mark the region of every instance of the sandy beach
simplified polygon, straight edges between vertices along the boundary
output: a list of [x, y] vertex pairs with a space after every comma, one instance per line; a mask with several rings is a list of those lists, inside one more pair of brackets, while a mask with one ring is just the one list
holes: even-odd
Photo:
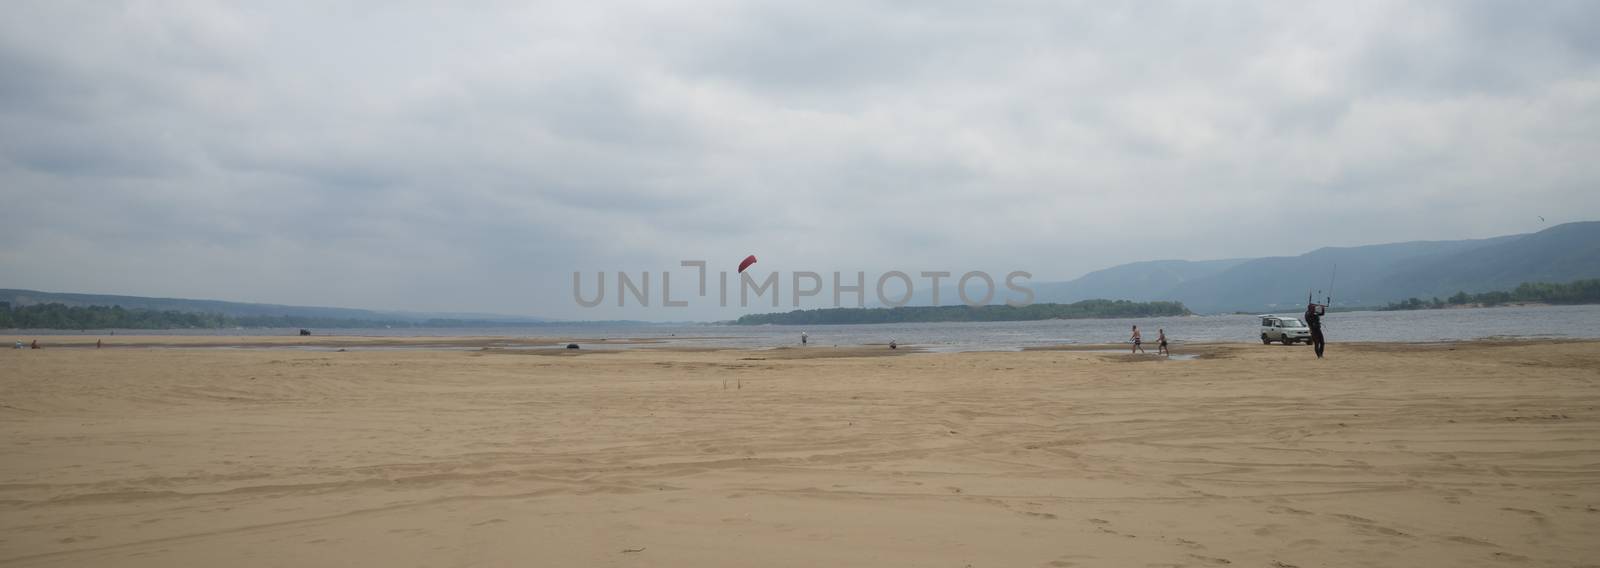
[[[55, 339], [77, 345], [0, 352], [0, 566], [947, 566], [951, 567], [1070, 566], [1600, 566], [1600, 342], [1331, 345], [1329, 360], [1316, 361], [1306, 347], [1219, 345], [1179, 347], [1201, 357], [1182, 361], [1071, 349], [1004, 353], [895, 353], [876, 347], [749, 351], [659, 348], [530, 351], [501, 339], [165, 338], [118, 337], [99, 350], [90, 338]], [[334, 348], [439, 346], [428, 350]]]

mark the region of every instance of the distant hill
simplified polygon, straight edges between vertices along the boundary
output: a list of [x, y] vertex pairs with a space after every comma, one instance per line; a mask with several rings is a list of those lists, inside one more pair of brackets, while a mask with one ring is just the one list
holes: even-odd
[[1215, 311], [1239, 309], [1276, 308], [1288, 305], [1304, 306], [1307, 292], [1320, 291], [1318, 298], [1325, 297], [1331, 282], [1336, 301], [1345, 306], [1374, 306], [1416, 294], [1412, 289], [1389, 289], [1382, 283], [1394, 272], [1405, 269], [1418, 259], [1447, 258], [1513, 237], [1502, 237], [1495, 239], [1452, 241], [1424, 241], [1353, 247], [1330, 247], [1291, 257], [1270, 257], [1251, 260], [1174, 289], [1171, 294], [1200, 301], [1198, 309]]
[[740, 317], [734, 323], [741, 325], [809, 325], [956, 322], [1033, 321], [1052, 319], [1079, 319], [1178, 316], [1190, 315], [1190, 311], [1181, 304], [1174, 302], [1132, 302], [1125, 300], [1087, 300], [1070, 304], [1036, 303], [1023, 307], [1003, 305], [989, 305], [974, 307], [960, 305], [883, 308], [838, 308], [799, 310], [782, 313], [753, 314]]
[[127, 309], [213, 314], [235, 317], [279, 317], [321, 319], [357, 320], [368, 322], [391, 322], [420, 323], [454, 320], [466, 323], [536, 323], [549, 321], [541, 318], [490, 314], [387, 311], [341, 308], [300, 306], [222, 301], [111, 295], [45, 292], [32, 290], [0, 289], [0, 301], [15, 306], [24, 306], [56, 303], [71, 307], [106, 306], [120, 306]]
[[1352, 247], [1328, 247], [1295, 256], [1194, 262], [1173, 260], [1132, 263], [1097, 271], [1072, 281], [1035, 284], [1036, 301], [1068, 303], [1097, 297], [1138, 301], [1178, 301], [1200, 312], [1271, 310], [1303, 305], [1308, 291], [1327, 289], [1336, 264], [1337, 278], [1333, 285], [1335, 303], [1344, 306], [1378, 306], [1412, 297], [1447, 297], [1461, 291], [1472, 293], [1511, 289], [1525, 282], [1563, 283], [1586, 278], [1600, 278], [1600, 222], [1578, 222], [1556, 226], [1536, 233], [1472, 240], [1411, 242]]
[[1377, 284], [1384, 289], [1406, 292], [1390, 298], [1445, 296], [1461, 291], [1472, 293], [1511, 289], [1524, 282], [1566, 283], [1574, 280], [1600, 277], [1600, 221], [1564, 224], [1532, 234], [1497, 239], [1494, 243], [1455, 254], [1416, 259]]
[[1129, 299], [1142, 301], [1169, 296], [1180, 287], [1217, 274], [1246, 262], [1251, 259], [1231, 259], [1207, 261], [1161, 260], [1130, 263], [1094, 272], [1072, 281], [1039, 283], [1033, 287], [1038, 301], [1071, 302], [1099, 298]]
[[[1600, 278], [1600, 221], [1567, 223], [1533, 233], [1472, 240], [1407, 242], [1354, 247], [1326, 247], [1296, 256], [1199, 261], [1163, 260], [1130, 263], [1096, 271], [1069, 282], [1034, 282], [1035, 302], [1067, 304], [1095, 299], [1126, 300], [1137, 302], [1180, 302], [1195, 312], [1272, 311], [1303, 307], [1307, 291], [1319, 291], [1318, 299], [1324, 296], [1337, 265], [1334, 299], [1337, 307], [1381, 307], [1397, 301], [1510, 290], [1525, 282], [1561, 283]], [[405, 312], [130, 296], [42, 292], [30, 290], [0, 289], [0, 301], [16, 306], [56, 303], [74, 307], [119, 306], [129, 309], [215, 314], [233, 317], [283, 317], [398, 322], [432, 325], [456, 324], [473, 325], [553, 323], [542, 318], [488, 314]], [[949, 306], [959, 302], [953, 285], [941, 286], [941, 304]], [[909, 306], [929, 306], [931, 290], [918, 290]], [[1009, 296], [1002, 290], [993, 301], [1000, 304]]]
[[[1218, 273], [1250, 259], [1203, 261], [1163, 260], [1130, 263], [1094, 272], [1075, 280], [1064, 282], [1034, 282], [1029, 286], [1035, 291], [1035, 302], [1071, 303], [1093, 299], [1122, 299], [1145, 301], [1162, 299], [1182, 284]], [[939, 289], [940, 305], [953, 305], [961, 301], [956, 286], [952, 282], [961, 276], [959, 272], [944, 280]], [[931, 306], [932, 298], [931, 288], [921, 287], [915, 290], [907, 306]], [[991, 303], [999, 305], [1012, 297], [997, 278], [997, 292]], [[971, 289], [976, 294], [981, 290], [974, 284]], [[879, 302], [873, 302], [873, 307], [883, 307]]]

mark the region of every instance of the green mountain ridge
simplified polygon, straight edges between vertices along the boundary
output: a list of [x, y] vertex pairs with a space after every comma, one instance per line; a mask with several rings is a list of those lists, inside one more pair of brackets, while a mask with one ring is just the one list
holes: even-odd
[[1600, 277], [1600, 221], [1561, 224], [1535, 233], [1456, 241], [1419, 241], [1351, 247], [1324, 247], [1301, 255], [1218, 261], [1153, 261], [1121, 265], [1094, 272], [1072, 281], [1036, 284], [1036, 301], [1065, 303], [1103, 296], [1140, 301], [1179, 301], [1199, 312], [1271, 310], [1304, 304], [1308, 291], [1324, 299], [1331, 280], [1336, 305], [1376, 307], [1411, 297], [1449, 296], [1462, 291], [1473, 293], [1512, 289], [1525, 282], [1561, 283]]
[[[1559, 284], [1600, 277], [1600, 220], [1562, 224], [1534, 233], [1455, 241], [1419, 241], [1350, 247], [1325, 247], [1295, 256], [1196, 261], [1176, 260], [1141, 261], [1098, 270], [1071, 281], [1034, 283], [1035, 303], [1068, 304], [1102, 298], [1140, 302], [1178, 302], [1196, 312], [1267, 311], [1303, 306], [1309, 291], [1324, 299], [1332, 279], [1333, 299], [1339, 307], [1378, 307], [1412, 298], [1450, 297], [1461, 291], [1470, 294], [1509, 290], [1528, 282]], [[305, 318], [438, 324], [441, 319], [473, 324], [563, 323], [543, 318], [494, 314], [412, 312], [116, 295], [47, 292], [17, 289], [0, 289], [0, 301], [17, 307], [55, 303], [69, 307], [120, 306], [125, 309], [213, 314], [236, 318]], [[927, 306], [928, 292], [919, 292], [908, 306]], [[954, 287], [941, 287], [946, 306], [956, 297]]]

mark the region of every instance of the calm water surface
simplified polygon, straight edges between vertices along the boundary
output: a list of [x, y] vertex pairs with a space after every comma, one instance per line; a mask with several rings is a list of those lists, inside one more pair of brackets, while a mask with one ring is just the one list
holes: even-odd
[[[939, 351], [1006, 350], [1065, 344], [1126, 342], [1132, 325], [1140, 325], [1148, 342], [1155, 338], [1157, 329], [1164, 329], [1174, 342], [1201, 341], [1258, 342], [1258, 319], [1252, 315], [1223, 315], [1217, 316], [975, 323], [922, 323], [815, 326], [742, 326], [699, 324], [607, 324], [557, 325], [504, 328], [463, 328], [314, 330], [319, 335], [392, 336], [485, 336], [583, 338], [659, 338], [674, 344], [758, 348], [798, 345], [800, 332], [807, 332], [813, 345], [848, 345], [883, 344], [891, 340]], [[1600, 338], [1600, 305], [1582, 306], [1520, 307], [1410, 311], [1333, 313], [1325, 318], [1325, 333], [1330, 341], [1439, 341], [1490, 338]], [[127, 330], [118, 333], [152, 335], [294, 335], [298, 330], [252, 329], [244, 330]], [[107, 335], [107, 331], [72, 332], [12, 331], [4, 334], [25, 340], [35, 335]], [[606, 348], [605, 344], [590, 343], [584, 347]]]

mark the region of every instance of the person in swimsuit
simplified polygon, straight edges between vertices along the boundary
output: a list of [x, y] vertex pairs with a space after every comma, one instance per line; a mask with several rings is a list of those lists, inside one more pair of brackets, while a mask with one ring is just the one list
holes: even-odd
[[1168, 340], [1164, 333], [1164, 328], [1162, 329], [1158, 329], [1158, 354], [1170, 356], [1170, 352], [1168, 348]]
[[1130, 354], [1139, 353], [1143, 353], [1144, 351], [1142, 347], [1142, 336], [1136, 324], [1132, 328], [1132, 335], [1131, 337], [1133, 344]]

